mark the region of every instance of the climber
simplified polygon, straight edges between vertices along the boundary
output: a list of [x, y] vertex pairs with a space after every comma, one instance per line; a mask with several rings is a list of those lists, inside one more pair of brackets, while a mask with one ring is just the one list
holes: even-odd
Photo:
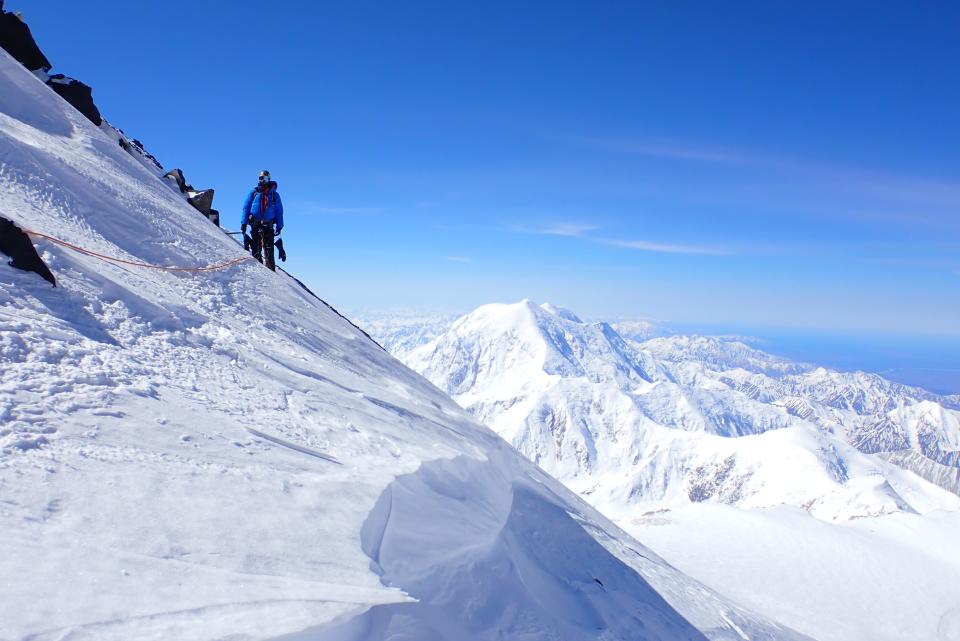
[[[279, 236], [283, 227], [283, 208], [281, 199], [277, 190], [277, 183], [271, 180], [269, 170], [260, 171], [259, 183], [250, 193], [244, 201], [241, 223], [241, 230], [245, 237], [247, 225], [251, 226], [251, 249], [253, 256], [270, 269], [276, 271], [274, 252], [275, 238]], [[282, 258], [286, 258], [281, 245]]]

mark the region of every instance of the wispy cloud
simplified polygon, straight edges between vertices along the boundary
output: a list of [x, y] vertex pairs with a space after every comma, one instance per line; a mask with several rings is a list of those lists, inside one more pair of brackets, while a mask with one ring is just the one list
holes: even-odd
[[637, 239], [600, 238], [590, 233], [601, 230], [600, 226], [593, 224], [570, 222], [556, 222], [539, 225], [527, 224], [510, 225], [509, 230], [517, 233], [574, 238], [590, 243], [613, 246], [632, 250], [661, 253], [696, 255], [712, 255], [716, 256], [731, 255], [740, 252], [730, 248], [712, 246], [665, 242], [659, 242]]
[[694, 255], [727, 256], [735, 253], [732, 249], [712, 246], [667, 243], [638, 240], [606, 239], [602, 243], [627, 249], [650, 252], [659, 253]]
[[546, 134], [547, 138], [576, 146], [617, 154], [676, 160], [752, 171], [742, 174], [741, 180], [731, 180], [730, 186], [735, 192], [746, 189], [753, 202], [772, 195], [760, 193], [765, 189], [772, 190], [778, 206], [782, 207], [787, 200], [794, 199], [798, 209], [808, 213], [818, 213], [818, 207], [829, 207], [829, 215], [903, 223], [921, 222], [956, 228], [958, 224], [955, 212], [960, 205], [960, 181], [885, 170], [874, 167], [859, 167], [834, 164], [813, 159], [766, 153], [761, 151], [713, 146], [697, 142], [668, 141], [628, 137], [604, 137], [561, 134]]
[[520, 233], [555, 236], [572, 237], [581, 237], [591, 232], [599, 229], [598, 225], [567, 222], [558, 222], [542, 225], [514, 225], [510, 226], [510, 230]]
[[471, 258], [463, 256], [446, 256], [444, 259], [450, 262], [463, 263], [471, 263], [473, 262]]
[[750, 164], [757, 161], [757, 157], [727, 150], [670, 143], [665, 144], [625, 138], [610, 138], [583, 136], [555, 136], [560, 140], [564, 140], [578, 145], [616, 153], [682, 160], [728, 164]]

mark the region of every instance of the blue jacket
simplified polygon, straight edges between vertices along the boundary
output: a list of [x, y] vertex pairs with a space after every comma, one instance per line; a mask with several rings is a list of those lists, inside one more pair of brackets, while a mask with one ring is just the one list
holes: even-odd
[[276, 223], [276, 232], [280, 232], [283, 227], [283, 208], [281, 199], [277, 190], [277, 185], [276, 181], [270, 181], [265, 190], [259, 185], [252, 190], [244, 202], [241, 221], [241, 225], [251, 224], [251, 215], [256, 222]]

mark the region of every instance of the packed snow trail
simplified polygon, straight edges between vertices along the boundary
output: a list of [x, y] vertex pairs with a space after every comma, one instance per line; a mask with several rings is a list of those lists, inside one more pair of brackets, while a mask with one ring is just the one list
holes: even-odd
[[[33, 640], [266, 639], [293, 634], [302, 639], [326, 639], [343, 625], [372, 626], [366, 640], [411, 638], [542, 640], [724, 639], [791, 640], [803, 637], [737, 606], [671, 567], [574, 496], [289, 277], [247, 261], [220, 272], [188, 274], [107, 263], [42, 240], [37, 244], [60, 284], [55, 289], [35, 274], [0, 267], [0, 638]], [[124, 260], [171, 266], [228, 261], [241, 255], [238, 246], [145, 168], [4, 53], [0, 54], [0, 209], [22, 227], [53, 232], [66, 242]], [[383, 496], [392, 497], [389, 515], [384, 519]]]

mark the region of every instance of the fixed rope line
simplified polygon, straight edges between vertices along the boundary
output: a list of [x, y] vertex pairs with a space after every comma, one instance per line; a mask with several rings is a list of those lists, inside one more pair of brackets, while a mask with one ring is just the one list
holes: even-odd
[[254, 260], [253, 255], [248, 255], [221, 263], [202, 267], [171, 267], [155, 265], [113, 257], [89, 250], [52, 236], [24, 228], [22, 231], [28, 235], [45, 239], [83, 254], [109, 262], [146, 268], [165, 271], [188, 272], [205, 272], [221, 270], [249, 260]]

